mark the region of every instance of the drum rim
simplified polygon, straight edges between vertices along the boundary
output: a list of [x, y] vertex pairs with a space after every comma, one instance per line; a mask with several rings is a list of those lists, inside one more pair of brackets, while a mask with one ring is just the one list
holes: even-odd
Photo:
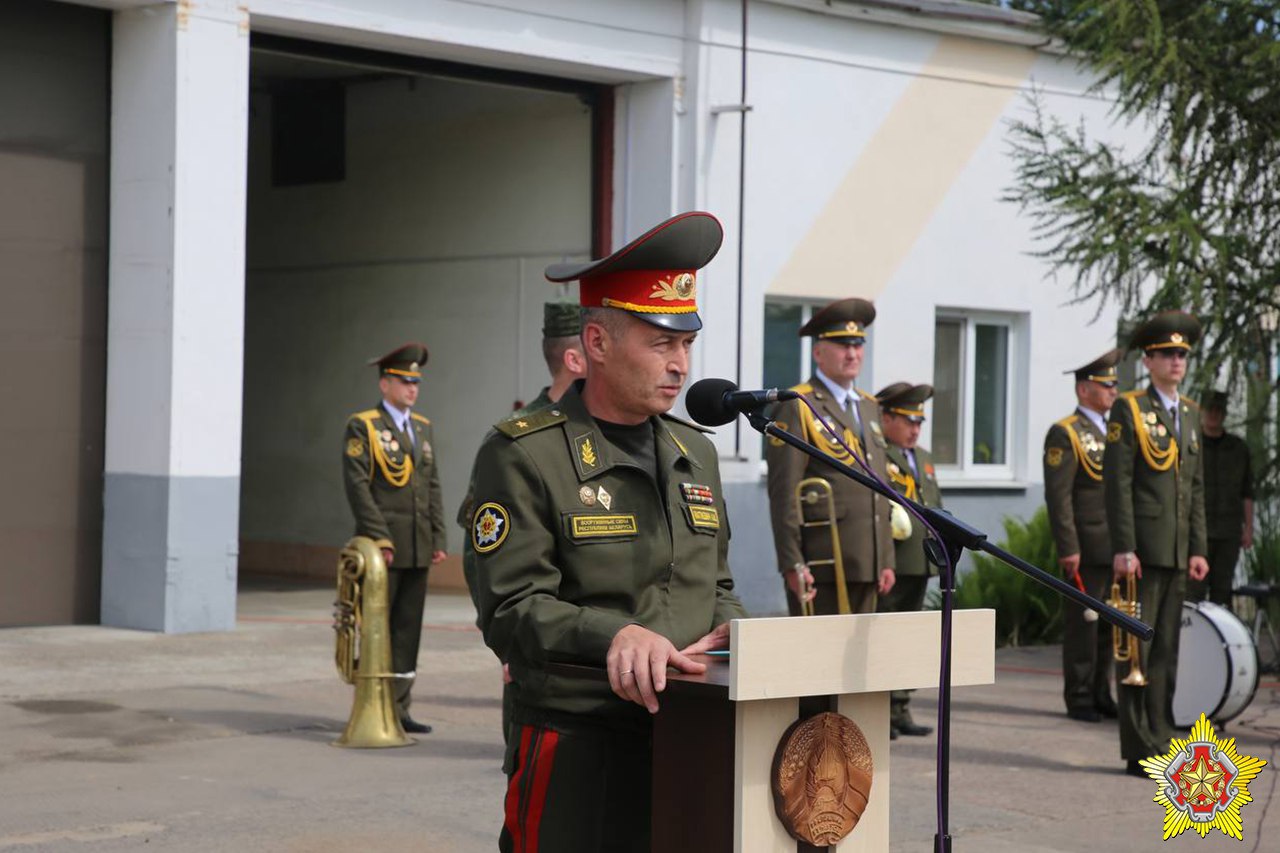
[[[1260, 663], [1256, 643], [1251, 641], [1253, 635], [1249, 634], [1251, 640], [1250, 647], [1254, 660], [1254, 683], [1248, 698], [1237, 712], [1228, 717], [1222, 718], [1218, 717], [1218, 712], [1223, 708], [1230, 694], [1231, 678], [1234, 674], [1230, 670], [1226, 689], [1212, 712], [1205, 715], [1211, 722], [1226, 723], [1239, 717], [1251, 704], [1261, 683]], [[1223, 650], [1231, 649], [1231, 645], [1215, 621], [1206, 617], [1205, 620], [1219, 638]], [[1192, 602], [1184, 601], [1182, 606], [1200, 614], [1198, 604], [1207, 602]], [[1243, 625], [1243, 621], [1239, 619], [1231, 608], [1227, 608], [1217, 605], [1220, 607]], [[1232, 657], [1227, 654], [1228, 664]], [[1181, 645], [1179, 651], [1179, 661], [1181, 658]], [[1172, 712], [1172, 700], [1169, 711]], [[1248, 627], [1244, 626], [1247, 634]]]

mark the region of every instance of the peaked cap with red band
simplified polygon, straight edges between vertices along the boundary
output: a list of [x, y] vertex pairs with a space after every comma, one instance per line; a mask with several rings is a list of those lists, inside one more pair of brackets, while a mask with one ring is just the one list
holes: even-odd
[[678, 215], [658, 225], [607, 257], [584, 264], [553, 264], [546, 269], [545, 277], [552, 282], [580, 281], [580, 304], [585, 308], [608, 307], [621, 309], [651, 324], [676, 331], [697, 331], [703, 326], [696, 305], [696, 272], [712, 260], [722, 244], [723, 230], [718, 220], [709, 213], [694, 211]]
[[429, 353], [425, 344], [417, 343], [409, 343], [399, 347], [384, 355], [370, 360], [367, 365], [380, 367], [380, 376], [395, 376], [407, 382], [418, 383], [421, 379], [421, 368], [427, 361]]

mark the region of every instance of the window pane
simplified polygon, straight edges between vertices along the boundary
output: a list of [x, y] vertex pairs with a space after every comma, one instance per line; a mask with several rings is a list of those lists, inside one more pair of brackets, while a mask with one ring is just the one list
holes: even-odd
[[939, 464], [956, 465], [959, 461], [958, 447], [961, 392], [960, 382], [962, 359], [962, 324], [959, 320], [938, 319], [935, 326], [935, 351], [934, 378], [935, 392], [932, 405], [932, 454]]
[[1007, 387], [1008, 367], [1008, 328], [1004, 326], [977, 324], [975, 331], [974, 390], [974, 421], [972, 461], [976, 464], [1006, 464]]
[[801, 343], [797, 333], [801, 325], [801, 305], [795, 304], [765, 302], [763, 386], [767, 388], [788, 388], [802, 381], [805, 377], [801, 375]]

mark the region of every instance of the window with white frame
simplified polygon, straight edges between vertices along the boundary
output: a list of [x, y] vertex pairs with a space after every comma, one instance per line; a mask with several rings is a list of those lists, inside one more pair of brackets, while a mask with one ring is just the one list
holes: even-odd
[[1022, 325], [1020, 315], [938, 309], [935, 324], [934, 385], [931, 451], [944, 476], [976, 480], [1013, 480], [1016, 454], [1015, 412], [1019, 411], [1017, 353], [1021, 351], [1020, 329]]

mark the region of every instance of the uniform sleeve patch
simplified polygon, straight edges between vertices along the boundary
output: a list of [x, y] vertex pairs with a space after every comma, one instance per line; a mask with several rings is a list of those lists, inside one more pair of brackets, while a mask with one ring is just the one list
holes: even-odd
[[1063, 449], [1058, 447], [1052, 447], [1046, 450], [1046, 463], [1051, 467], [1055, 468], [1062, 465], [1064, 454]]
[[472, 533], [473, 546], [475, 551], [482, 554], [494, 551], [503, 544], [509, 532], [510, 524], [509, 515], [506, 509], [498, 503], [487, 502], [480, 505], [476, 510], [473, 518]]
[[356, 458], [364, 455], [365, 451], [365, 446], [362, 440], [358, 438], [352, 438], [348, 440], [346, 447], [346, 453], [349, 457]]
[[1107, 439], [1108, 443], [1115, 443], [1119, 441], [1122, 433], [1122, 425], [1118, 422], [1109, 423], [1107, 434]]

